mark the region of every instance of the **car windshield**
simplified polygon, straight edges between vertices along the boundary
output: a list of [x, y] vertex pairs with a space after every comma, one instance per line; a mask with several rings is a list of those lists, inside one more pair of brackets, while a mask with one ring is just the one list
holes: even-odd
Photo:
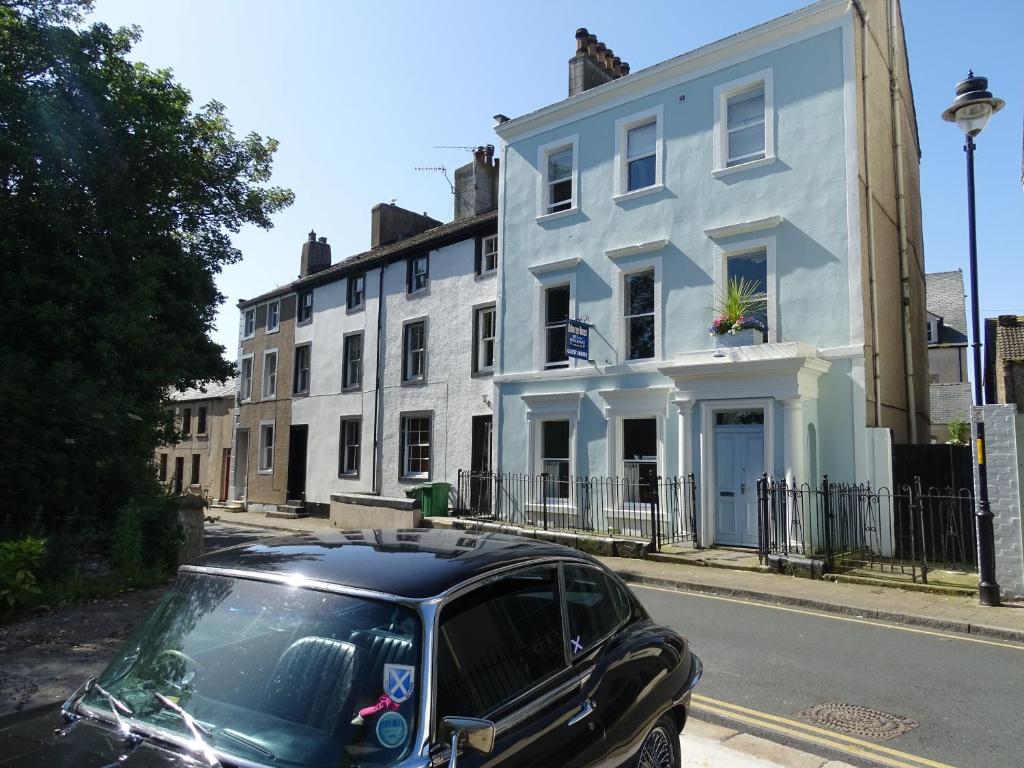
[[[161, 695], [193, 717], [205, 741], [216, 750], [256, 763], [273, 766], [394, 766], [408, 755], [414, 737], [418, 704], [420, 621], [413, 610], [396, 604], [273, 583], [188, 572], [181, 577], [98, 680], [101, 688], [131, 709], [131, 724], [156, 726], [193, 740], [184, 717], [156, 695]], [[93, 710], [110, 711], [110, 699], [94, 687], [82, 702]]]

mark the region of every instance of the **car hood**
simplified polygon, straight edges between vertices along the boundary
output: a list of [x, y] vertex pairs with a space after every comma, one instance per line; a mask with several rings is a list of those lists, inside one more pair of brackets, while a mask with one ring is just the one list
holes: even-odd
[[186, 768], [195, 768], [196, 763], [187, 756], [161, 747], [147, 739], [134, 746], [128, 746], [113, 728], [93, 720], [82, 719], [67, 725], [61, 717], [59, 704], [54, 704], [0, 718], [0, 768]]

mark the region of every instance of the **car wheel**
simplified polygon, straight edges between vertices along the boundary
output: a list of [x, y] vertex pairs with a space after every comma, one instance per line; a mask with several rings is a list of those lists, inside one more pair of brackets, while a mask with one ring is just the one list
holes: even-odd
[[635, 768], [680, 768], [680, 743], [675, 723], [669, 715], [663, 715], [644, 739]]

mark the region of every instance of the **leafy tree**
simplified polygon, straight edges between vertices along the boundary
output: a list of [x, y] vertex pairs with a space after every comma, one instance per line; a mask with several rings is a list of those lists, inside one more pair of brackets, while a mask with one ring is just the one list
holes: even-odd
[[0, 538], [27, 533], [94, 533], [106, 541], [116, 512], [129, 498], [153, 491], [152, 452], [174, 432], [163, 401], [166, 391], [233, 376], [233, 367], [210, 337], [217, 306], [224, 301], [214, 281], [221, 268], [242, 258], [230, 239], [246, 223], [270, 229], [272, 215], [293, 202], [291, 191], [269, 185], [276, 141], [253, 134], [238, 138], [217, 101], [193, 111], [190, 93], [166, 70], [154, 70], [126, 58], [141, 31], [83, 22], [92, 0], [0, 0], [0, 401], [4, 406], [4, 435], [0, 442]]

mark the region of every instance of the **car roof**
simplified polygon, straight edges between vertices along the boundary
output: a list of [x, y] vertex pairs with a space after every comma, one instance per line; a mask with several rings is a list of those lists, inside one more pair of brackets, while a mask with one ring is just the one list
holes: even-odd
[[552, 557], [570, 559], [592, 564], [597, 562], [586, 554], [557, 544], [501, 533], [481, 533], [444, 529], [367, 530], [309, 533], [259, 540], [213, 552], [193, 561], [190, 565], [288, 577], [300, 577], [417, 600], [437, 596], [467, 581], [509, 566]]

